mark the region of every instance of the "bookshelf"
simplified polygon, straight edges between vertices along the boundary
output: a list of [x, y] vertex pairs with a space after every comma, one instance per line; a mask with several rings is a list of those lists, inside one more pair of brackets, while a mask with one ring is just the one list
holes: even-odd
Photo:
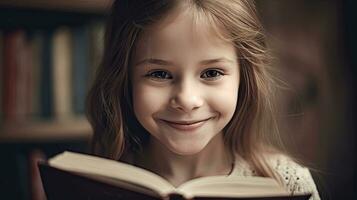
[[39, 200], [44, 200], [44, 194], [42, 190], [36, 162], [66, 150], [81, 152], [88, 152], [92, 132], [91, 127], [84, 115], [84, 99], [92, 81], [101, 56], [105, 20], [112, 0], [0, 0], [0, 156], [4, 161], [0, 168], [0, 199]]
[[105, 13], [108, 9], [110, 6], [112, 2], [112, 0], [60, 0], [0, 0], [0, 6], [4, 7], [7, 6], [21, 8], [28, 8], [45, 9], [50, 10], [71, 11], [91, 13]]
[[[63, 0], [59, 1], [55, 0], [0, 0], [0, 37], [0, 49], [0, 53], [4, 54], [5, 33], [20, 30], [21, 34], [25, 35], [26, 40], [38, 32], [51, 32], [51, 38], [56, 33], [57, 29], [65, 27], [65, 29], [71, 31], [71, 43], [74, 43], [78, 37], [74, 39], [75, 30], [91, 24], [100, 25], [103, 27], [105, 17], [113, 0]], [[36, 116], [34, 120], [30, 119], [24, 120], [4, 120], [6, 105], [3, 100], [7, 94], [4, 90], [4, 83], [0, 83], [1, 91], [2, 95], [0, 95], [2, 105], [0, 120], [0, 143], [23, 143], [43, 142], [82, 140], [89, 140], [91, 133], [91, 129], [89, 123], [84, 119], [83, 114], [74, 116], [66, 117], [62, 116], [60, 120], [54, 119], [43, 118]], [[3, 74], [8, 72], [5, 69], [4, 58], [0, 56], [0, 63], [1, 76], [6, 76]], [[51, 93], [55, 93], [53, 88], [47, 88], [47, 92]], [[80, 101], [83, 103], [85, 93], [82, 92]], [[68, 70], [73, 71], [74, 66], [69, 66]], [[42, 90], [43, 86], [38, 86], [36, 90]], [[87, 80], [92, 75], [86, 75]], [[69, 87], [75, 88], [74, 83]], [[1, 77], [0, 82], [5, 82]], [[53, 101], [57, 97], [51, 97]], [[27, 65], [23, 68], [30, 68]], [[83, 62], [82, 58], [79, 62]], [[49, 65], [50, 61], [45, 65]], [[63, 101], [62, 97], [59, 101]], [[58, 68], [65, 68], [61, 66]], [[63, 60], [63, 58], [58, 59]]]
[[12, 123], [7, 124], [2, 128], [2, 132], [0, 135], [0, 143], [11, 143], [15, 142], [19, 143], [42, 142], [53, 142], [67, 140], [89, 140], [92, 134], [91, 128], [89, 124], [86, 119], [72, 119], [74, 120], [64, 122], [58, 121], [54, 121], [46, 122], [42, 121], [29, 123], [15, 124], [17, 123], [11, 124]]

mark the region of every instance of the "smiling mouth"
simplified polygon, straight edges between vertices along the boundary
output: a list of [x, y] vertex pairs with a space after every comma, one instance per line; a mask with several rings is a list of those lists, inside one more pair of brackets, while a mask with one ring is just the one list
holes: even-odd
[[170, 126], [170, 127], [183, 131], [192, 131], [199, 128], [204, 125], [204, 123], [211, 119], [212, 118], [208, 118], [203, 120], [189, 121], [175, 121], [161, 120], [164, 122]]

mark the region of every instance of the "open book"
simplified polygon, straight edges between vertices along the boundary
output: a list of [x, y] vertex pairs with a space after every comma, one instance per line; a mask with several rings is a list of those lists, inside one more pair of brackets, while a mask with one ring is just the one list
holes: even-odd
[[79, 200], [86, 199], [98, 199], [102, 200], [111, 199], [161, 199], [165, 200], [182, 199], [245, 199], [278, 200], [282, 199], [301, 200], [307, 200], [312, 194], [296, 194], [292, 195], [279, 186], [277, 182], [271, 178], [255, 177], [223, 176], [213, 176], [194, 179], [175, 187], [163, 178], [156, 174], [144, 169], [116, 161], [79, 153], [65, 152], [48, 160], [48, 162], [39, 164], [42, 179], [44, 187], [48, 200], [67, 199], [74, 199]]

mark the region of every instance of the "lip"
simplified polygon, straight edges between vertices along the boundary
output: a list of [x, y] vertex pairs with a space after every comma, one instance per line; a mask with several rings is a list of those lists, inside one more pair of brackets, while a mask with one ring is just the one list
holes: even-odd
[[201, 120], [183, 121], [170, 121], [161, 119], [161, 121], [162, 121], [167, 124], [171, 127], [177, 129], [181, 131], [192, 131], [197, 129], [204, 125], [204, 123], [211, 119], [212, 118], [206, 118], [208, 119]]

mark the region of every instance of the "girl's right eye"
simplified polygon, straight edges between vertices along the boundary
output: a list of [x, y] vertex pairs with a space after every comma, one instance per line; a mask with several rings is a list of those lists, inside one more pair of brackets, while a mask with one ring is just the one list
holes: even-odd
[[170, 79], [174, 78], [170, 75], [170, 73], [169, 72], [160, 70], [156, 70], [158, 71], [152, 71], [146, 74], [145, 77], [146, 77], [157, 80]]

